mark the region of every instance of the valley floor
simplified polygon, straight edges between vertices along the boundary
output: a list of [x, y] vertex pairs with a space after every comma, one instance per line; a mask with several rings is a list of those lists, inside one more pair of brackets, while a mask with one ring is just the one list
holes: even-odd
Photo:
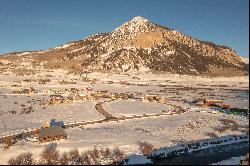
[[[70, 74], [63, 70], [47, 70], [37, 67], [37, 72], [33, 75], [18, 75], [11, 70], [0, 73], [0, 137], [27, 129], [38, 128], [51, 119], [63, 120], [65, 124], [87, 121], [102, 120], [108, 115], [115, 117], [128, 117], [139, 116], [141, 117], [119, 121], [108, 121], [101, 123], [88, 124], [83, 126], [79, 125], [71, 128], [66, 128], [67, 140], [63, 140], [57, 141], [59, 151], [67, 151], [71, 149], [77, 148], [81, 151], [92, 149], [94, 145], [105, 147], [118, 147], [125, 151], [127, 155], [135, 153], [139, 153], [138, 148], [138, 143], [145, 141], [152, 144], [157, 148], [209, 138], [213, 135], [220, 136], [245, 133], [249, 126], [249, 122], [247, 117], [242, 115], [236, 115], [223, 113], [211, 108], [204, 108], [196, 106], [191, 102], [197, 99], [219, 99], [223, 100], [233, 108], [244, 108], [249, 109], [249, 76], [235, 77], [206, 77], [179, 75], [130, 72], [128, 73], [103, 73], [93, 72], [82, 76]], [[134, 98], [109, 100], [105, 98], [101, 98], [82, 101], [73, 101], [72, 103], [54, 104], [49, 104], [50, 95], [54, 95], [56, 91], [63, 96], [72, 96], [71, 88], [76, 89], [80, 95], [84, 95], [106, 90], [109, 93], [116, 93], [133, 94]], [[30, 151], [38, 158], [40, 153], [45, 146], [36, 142], [21, 140], [7, 150], [4, 150], [0, 144], [0, 164], [6, 164], [8, 160], [11, 156], [15, 156], [23, 152]], [[220, 130], [224, 125], [220, 119], [226, 119], [233, 120], [238, 126], [236, 130], [230, 129]], [[143, 96], [150, 95], [165, 96], [166, 103], [145, 101]], [[36, 91], [31, 94], [18, 94], [13, 92], [31, 88], [32, 86]], [[104, 113], [97, 110], [96, 105], [101, 102]], [[186, 110], [181, 113], [173, 114], [170, 112], [176, 112], [180, 108]], [[50, 80], [43, 84], [39, 83], [42, 79]]]

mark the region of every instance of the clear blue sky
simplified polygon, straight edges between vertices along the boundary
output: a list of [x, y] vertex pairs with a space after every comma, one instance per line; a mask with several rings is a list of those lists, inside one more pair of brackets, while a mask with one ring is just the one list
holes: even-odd
[[15, 51], [29, 50], [46, 49], [74, 40], [78, 40], [90, 35], [100, 32], [109, 32], [118, 26], [134, 17], [139, 15], [148, 19], [155, 23], [172, 28], [199, 39], [213, 42], [220, 44], [229, 46], [236, 50], [241, 56], [249, 56], [249, 0], [0, 0], [0, 54]]

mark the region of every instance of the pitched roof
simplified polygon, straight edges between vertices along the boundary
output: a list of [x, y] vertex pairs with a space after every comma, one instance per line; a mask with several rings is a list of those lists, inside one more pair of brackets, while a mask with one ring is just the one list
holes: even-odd
[[40, 137], [53, 136], [61, 135], [65, 135], [65, 133], [64, 129], [60, 126], [56, 126], [54, 127], [46, 128], [42, 128], [40, 132]]

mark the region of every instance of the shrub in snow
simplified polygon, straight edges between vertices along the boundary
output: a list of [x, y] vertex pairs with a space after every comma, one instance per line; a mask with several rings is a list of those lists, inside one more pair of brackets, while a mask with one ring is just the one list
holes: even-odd
[[125, 153], [122, 151], [117, 147], [115, 148], [114, 148], [112, 152], [111, 157], [113, 160], [114, 161], [120, 160], [124, 158], [125, 157]]
[[98, 149], [95, 145], [94, 148], [93, 152], [96, 158], [99, 158], [101, 154], [100, 150], [101, 151], [102, 150]]
[[67, 152], [66, 152], [62, 153], [62, 154], [59, 159], [60, 166], [61, 165], [68, 165], [69, 164], [68, 160], [68, 156]]
[[138, 143], [139, 145], [139, 151], [144, 155], [148, 155], [149, 154], [155, 149], [152, 144], [145, 142], [140, 142]]
[[88, 165], [92, 164], [91, 163], [91, 160], [88, 154], [84, 153], [81, 155], [82, 161], [83, 159], [83, 164]]
[[30, 152], [26, 152], [28, 153], [23, 153], [17, 156], [16, 158], [12, 157], [9, 159], [8, 164], [11, 165], [34, 165], [35, 163], [34, 164], [33, 154]]
[[46, 145], [44, 150], [42, 152], [40, 156], [41, 156], [41, 164], [55, 164], [59, 163], [59, 151], [57, 149], [57, 144], [55, 143], [51, 143], [47, 145]]
[[83, 162], [82, 158], [78, 150], [79, 149], [73, 149], [75, 150], [70, 150], [68, 153], [68, 161], [73, 163], [76, 164], [82, 164]]
[[106, 158], [110, 158], [111, 156], [111, 150], [109, 148], [105, 148], [107, 149], [103, 150], [102, 155]]
[[95, 145], [93, 150], [89, 150], [85, 152], [80, 154], [78, 150], [79, 149], [75, 149], [68, 151], [70, 152], [63, 152], [61, 155], [57, 149], [57, 145], [56, 143], [52, 143], [47, 145], [46, 145], [44, 149], [40, 155], [40, 160], [37, 162], [34, 161], [32, 157], [33, 156], [31, 152], [21, 154], [15, 158], [12, 157], [8, 162], [8, 164], [15, 165], [32, 165], [36, 164], [43, 165], [91, 165], [110, 164], [114, 163], [119, 160], [121, 160], [125, 158], [125, 153], [122, 151], [117, 147], [112, 150], [108, 148], [97, 148]]

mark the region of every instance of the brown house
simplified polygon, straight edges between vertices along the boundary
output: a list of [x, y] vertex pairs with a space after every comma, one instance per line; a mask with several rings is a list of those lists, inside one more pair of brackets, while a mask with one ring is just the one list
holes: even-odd
[[39, 141], [42, 142], [46, 142], [50, 141], [57, 140], [61, 139], [66, 138], [66, 134], [64, 130], [61, 126], [54, 126], [56, 127], [45, 128], [41, 128], [39, 136]]

